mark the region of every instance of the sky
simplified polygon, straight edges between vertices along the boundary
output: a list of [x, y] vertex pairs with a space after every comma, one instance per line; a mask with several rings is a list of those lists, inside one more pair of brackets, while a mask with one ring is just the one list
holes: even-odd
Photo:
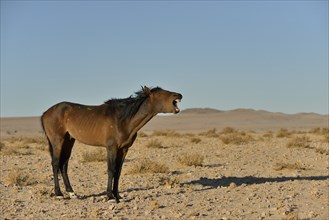
[[159, 86], [167, 90], [183, 93], [183, 98], [179, 108], [213, 108], [221, 110], [229, 110], [239, 108], [247, 108], [292, 114], [303, 112], [313, 112], [321, 114], [328, 114], [328, 1], [123, 1], [5, 1], [1, 0], [1, 117], [38, 116], [58, 102], [67, 101], [93, 105], [98, 105], [111, 98], [125, 98], [133, 94], [145, 85], [152, 87]]

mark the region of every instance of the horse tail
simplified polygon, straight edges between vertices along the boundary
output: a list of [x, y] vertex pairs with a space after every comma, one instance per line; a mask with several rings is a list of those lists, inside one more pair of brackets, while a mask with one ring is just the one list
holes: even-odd
[[41, 126], [47, 139], [49, 147], [49, 151], [52, 158], [53, 147], [51, 143], [49, 138], [45, 129], [44, 122], [44, 117], [45, 113], [43, 113], [40, 119], [41, 121]]

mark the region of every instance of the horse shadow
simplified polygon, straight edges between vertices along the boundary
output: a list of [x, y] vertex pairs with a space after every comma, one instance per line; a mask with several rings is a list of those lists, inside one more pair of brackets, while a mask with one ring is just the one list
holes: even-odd
[[226, 177], [224, 176], [220, 178], [213, 178], [201, 177], [200, 179], [196, 180], [191, 180], [193, 181], [183, 183], [183, 185], [191, 185], [198, 184], [209, 188], [203, 189], [201, 190], [204, 190], [211, 189], [219, 187], [226, 187], [230, 186], [233, 182], [236, 186], [247, 185], [259, 184], [270, 183], [277, 183], [291, 181], [313, 180], [318, 181], [324, 180], [328, 180], [329, 179], [329, 175], [324, 175], [326, 176], [313, 176], [299, 177], [301, 176], [293, 177], [256, 177], [252, 176], [238, 177]]
[[[101, 198], [106, 199], [107, 193], [106, 191], [102, 191], [104, 192], [91, 194], [85, 195], [78, 195], [78, 198], [82, 200], [84, 200], [92, 198]], [[121, 191], [121, 193], [125, 193], [126, 192], [128, 193], [132, 191], [146, 191], [152, 189], [151, 187], [141, 187], [139, 188], [131, 188]], [[132, 199], [125, 199], [125, 201], [130, 201], [134, 199]]]
[[[301, 181], [305, 180], [310, 181], [321, 181], [329, 179], [329, 175], [325, 175], [323, 176], [311, 176], [299, 177], [301, 176], [293, 177], [256, 177], [252, 176], [236, 177], [235, 176], [229, 177], [224, 176], [220, 178], [213, 178], [201, 177], [200, 179], [187, 182], [180, 183], [181, 186], [188, 185], [193, 185], [197, 184], [207, 188], [194, 190], [197, 191], [202, 191], [216, 188], [221, 187], [229, 187], [233, 182], [236, 186], [247, 185], [261, 184], [270, 183], [277, 183], [291, 181]], [[97, 194], [81, 195], [80, 194], [79, 199], [85, 200], [92, 197], [97, 198], [106, 198], [106, 191]], [[138, 188], [131, 188], [121, 191], [128, 193], [132, 191], [146, 191], [152, 189], [152, 187], [142, 187]], [[124, 201], [129, 201], [133, 200], [132, 198], [131, 199], [127, 199]]]

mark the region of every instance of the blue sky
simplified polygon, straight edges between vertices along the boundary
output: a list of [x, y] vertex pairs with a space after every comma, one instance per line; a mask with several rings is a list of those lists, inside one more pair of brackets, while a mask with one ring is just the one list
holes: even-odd
[[200, 107], [207, 107], [225, 110], [240, 108], [249, 108], [288, 113], [309, 112], [328, 114], [328, 1], [133, 1], [1, 1], [1, 117], [20, 116], [39, 116], [50, 106], [63, 100], [88, 104], [100, 104], [110, 98], [126, 98], [139, 89], [141, 85], [156, 86], [182, 93], [184, 97], [180, 106], [182, 109]]

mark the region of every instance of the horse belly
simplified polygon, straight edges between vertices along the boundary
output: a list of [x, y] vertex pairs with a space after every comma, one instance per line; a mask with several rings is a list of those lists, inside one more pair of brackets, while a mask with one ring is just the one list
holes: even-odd
[[79, 122], [80, 123], [68, 122], [67, 124], [67, 128], [68, 132], [71, 136], [72, 137], [81, 142], [88, 145], [103, 146], [107, 145], [104, 137], [104, 131], [101, 126], [95, 126], [98, 124], [94, 121], [89, 122], [91, 123], [87, 123]]

